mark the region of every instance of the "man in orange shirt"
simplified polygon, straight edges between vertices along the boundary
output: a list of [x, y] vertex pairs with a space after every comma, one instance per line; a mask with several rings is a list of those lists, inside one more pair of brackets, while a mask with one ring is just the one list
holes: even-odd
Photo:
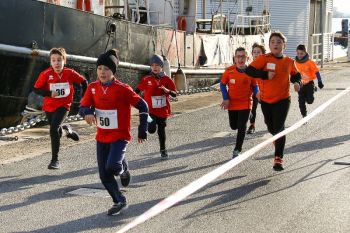
[[255, 80], [250, 77], [244, 73], [246, 68], [247, 54], [246, 50], [242, 47], [236, 49], [234, 59], [235, 65], [228, 67], [223, 74], [221, 79], [220, 88], [222, 93], [223, 99], [221, 106], [224, 109], [228, 109], [230, 127], [234, 130], [238, 129], [236, 140], [236, 144], [233, 152], [232, 157], [233, 158], [237, 157], [241, 152], [246, 130], [248, 120], [251, 108], [252, 108], [252, 97], [253, 89], [255, 94], [259, 93], [258, 92], [258, 87]]
[[[301, 83], [301, 77], [294, 64], [294, 60], [284, 55], [283, 52], [286, 46], [287, 38], [280, 32], [274, 32], [270, 34], [269, 43], [270, 53], [262, 55], [257, 58], [247, 67], [246, 72], [249, 76], [262, 79], [259, 83], [261, 108], [264, 116], [264, 120], [267, 126], [269, 132], [274, 136], [285, 129], [285, 123], [290, 105], [290, 86], [289, 82], [293, 82], [295, 91], [299, 91]], [[275, 157], [273, 167], [274, 170], [279, 171], [283, 170], [282, 161], [286, 139], [286, 137], [285, 136], [278, 138], [275, 142]]]
[[298, 93], [298, 97], [300, 112], [304, 118], [307, 114], [306, 103], [312, 104], [314, 100], [315, 85], [313, 80], [317, 78], [318, 82], [318, 86], [321, 90], [324, 86], [320, 74], [319, 70], [315, 62], [309, 59], [309, 55], [306, 50], [306, 46], [302, 44], [298, 45], [296, 50], [297, 54], [295, 58], [295, 65], [302, 77], [302, 85], [300, 90]]

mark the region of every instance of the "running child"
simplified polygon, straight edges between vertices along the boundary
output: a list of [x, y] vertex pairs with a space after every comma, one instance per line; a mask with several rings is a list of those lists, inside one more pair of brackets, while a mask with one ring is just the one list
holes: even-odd
[[170, 96], [176, 97], [177, 93], [175, 85], [171, 78], [166, 75], [163, 71], [164, 62], [162, 57], [158, 55], [153, 55], [150, 60], [151, 73], [148, 75], [142, 78], [135, 91], [137, 93], [143, 92], [144, 98], [147, 103], [149, 107], [149, 112], [152, 119], [148, 126], [148, 131], [151, 135], [157, 131], [160, 145], [160, 154], [162, 159], [167, 159], [168, 155], [166, 147], [166, 134], [165, 129], [167, 124], [167, 120], [171, 115]]
[[[246, 70], [246, 72], [249, 76], [262, 79], [259, 83], [261, 108], [264, 116], [264, 120], [269, 132], [273, 135], [275, 135], [285, 129], [285, 123], [288, 113], [291, 101], [290, 98], [290, 82], [294, 83], [294, 90], [299, 91], [301, 83], [301, 77], [296, 68], [294, 62], [294, 60], [284, 55], [283, 52], [286, 46], [287, 38], [280, 32], [274, 32], [270, 34], [269, 43], [270, 53], [260, 56], [251, 63]], [[275, 147], [273, 167], [274, 170], [279, 171], [283, 170], [283, 160], [286, 137], [284, 136], [277, 139], [274, 143]]]
[[220, 86], [221, 91], [223, 98], [221, 105], [222, 109], [228, 109], [229, 122], [231, 129], [236, 130], [238, 129], [235, 146], [233, 151], [232, 158], [237, 157], [241, 152], [243, 143], [245, 136], [247, 124], [251, 107], [252, 109], [252, 95], [254, 90], [254, 94], [258, 94], [258, 87], [255, 80], [249, 76], [245, 74], [246, 65], [247, 57], [247, 51], [242, 47], [238, 47], [235, 52], [234, 59], [235, 64], [227, 68], [223, 74], [221, 79]]
[[298, 44], [296, 51], [297, 55], [295, 58], [295, 64], [297, 69], [301, 75], [302, 79], [302, 85], [298, 93], [298, 97], [299, 107], [302, 117], [306, 117], [307, 115], [306, 103], [311, 105], [314, 101], [314, 93], [316, 88], [313, 80], [317, 78], [318, 82], [318, 86], [321, 90], [324, 87], [319, 70], [315, 62], [309, 59], [309, 54], [307, 53], [306, 46], [302, 44]]
[[73, 84], [80, 84], [82, 88], [82, 95], [83, 95], [87, 87], [88, 82], [84, 77], [72, 69], [65, 67], [66, 61], [66, 52], [64, 48], [51, 48], [49, 55], [50, 63], [51, 67], [41, 72], [34, 86], [34, 91], [35, 93], [44, 97], [43, 106], [43, 111], [45, 111], [47, 120], [48, 120], [50, 127], [51, 148], [52, 154], [52, 159], [48, 166], [48, 169], [59, 169], [60, 167], [58, 156], [60, 144], [60, 139], [64, 130], [67, 137], [76, 141], [79, 141], [79, 135], [67, 124], [62, 125], [69, 112], [73, 99], [74, 89]]
[[[249, 117], [250, 125], [247, 131], [247, 134], [251, 134], [255, 133], [255, 128], [256, 112], [259, 100], [258, 99], [256, 95], [254, 93], [253, 98], [253, 103], [250, 115]], [[266, 49], [265, 49], [264, 45], [258, 44], [259, 43], [254, 43], [252, 47], [252, 56], [254, 61], [258, 56], [259, 56], [266, 53]], [[259, 81], [257, 78], [257, 82], [259, 86]]]
[[147, 139], [147, 127], [148, 109], [147, 105], [138, 94], [133, 91], [131, 87], [117, 80], [115, 74], [119, 63], [119, 59], [116, 50], [110, 50], [99, 56], [97, 62], [97, 74], [98, 80], [89, 84], [86, 92], [81, 102], [80, 113], [88, 124], [97, 126], [96, 140], [98, 169], [100, 178], [102, 183], [112, 198], [114, 203], [107, 213], [109, 215], [114, 215], [119, 214], [122, 210], [127, 208], [127, 203], [125, 197], [120, 190], [115, 176], [120, 176], [121, 184], [125, 187], [129, 185], [131, 177], [125, 157], [126, 148], [128, 143], [131, 139], [131, 105], [139, 110], [140, 124], [138, 127], [138, 141], [141, 143]]

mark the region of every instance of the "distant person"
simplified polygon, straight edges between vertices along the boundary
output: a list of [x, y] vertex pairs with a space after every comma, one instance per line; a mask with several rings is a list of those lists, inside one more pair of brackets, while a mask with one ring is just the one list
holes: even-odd
[[310, 59], [306, 49], [306, 45], [301, 44], [297, 46], [296, 53], [298, 54], [295, 58], [295, 64], [297, 69], [301, 75], [302, 79], [302, 85], [298, 93], [298, 97], [299, 107], [302, 117], [306, 117], [307, 115], [306, 103], [311, 105], [314, 101], [314, 92], [316, 88], [313, 80], [317, 78], [318, 82], [318, 86], [321, 90], [324, 87], [319, 70], [315, 62]]
[[[289, 81], [293, 83], [295, 91], [299, 91], [301, 83], [301, 77], [296, 68], [294, 62], [294, 60], [284, 55], [283, 52], [286, 46], [287, 38], [280, 32], [272, 32], [269, 38], [269, 43], [270, 53], [260, 56], [251, 63], [246, 70], [246, 73], [250, 76], [256, 78], [261, 78], [259, 89], [260, 89], [260, 101], [265, 123], [267, 126], [269, 132], [274, 136], [285, 129], [285, 122], [288, 114], [291, 101], [290, 96], [290, 86]], [[273, 167], [274, 170], [279, 171], [283, 170], [283, 160], [286, 137], [284, 136], [279, 138], [274, 142], [275, 148]]]
[[138, 94], [135, 93], [130, 86], [119, 81], [115, 74], [119, 63], [119, 59], [116, 50], [110, 50], [98, 56], [97, 65], [97, 74], [98, 80], [89, 84], [86, 92], [81, 102], [80, 113], [89, 125], [97, 125], [96, 141], [99, 175], [102, 183], [112, 198], [114, 203], [107, 213], [109, 215], [114, 215], [119, 214], [122, 210], [127, 208], [127, 204], [125, 196], [121, 192], [117, 182], [114, 176], [120, 176], [121, 183], [125, 188], [129, 185], [131, 177], [125, 155], [127, 145], [131, 138], [131, 105], [139, 110], [140, 125], [138, 127], [138, 140], [140, 144], [147, 139], [147, 127], [148, 109], [147, 105]]
[[52, 157], [51, 161], [48, 166], [48, 169], [59, 169], [60, 167], [58, 156], [60, 144], [60, 139], [64, 131], [67, 137], [75, 141], [79, 141], [79, 135], [67, 124], [62, 125], [69, 112], [73, 99], [74, 89], [73, 84], [81, 84], [83, 95], [87, 87], [87, 80], [81, 75], [72, 69], [65, 67], [66, 59], [66, 52], [64, 48], [51, 48], [49, 56], [51, 67], [41, 72], [34, 86], [34, 91], [35, 93], [44, 97], [43, 107], [42, 109], [45, 113], [50, 126], [50, 133]]
[[[247, 131], [247, 134], [251, 134], [255, 133], [255, 129], [256, 113], [257, 108], [259, 100], [258, 99], [254, 93], [253, 98], [253, 103], [250, 115], [249, 117], [250, 125]], [[258, 56], [259, 56], [266, 53], [266, 50], [263, 44], [254, 43], [252, 47], [252, 56], [254, 61]], [[257, 79], [257, 82], [259, 85], [258, 80], [260, 79]]]
[[220, 89], [222, 94], [223, 100], [220, 106], [224, 109], [228, 109], [229, 123], [232, 130], [238, 130], [236, 139], [236, 143], [232, 154], [232, 158], [236, 157], [241, 153], [246, 131], [247, 124], [251, 107], [252, 109], [252, 95], [254, 89], [254, 94], [258, 94], [258, 87], [255, 80], [249, 76], [245, 74], [246, 65], [247, 57], [247, 51], [242, 47], [238, 47], [235, 52], [234, 59], [235, 64], [227, 68], [223, 74], [221, 80], [220, 85]]
[[157, 131], [160, 145], [160, 154], [162, 159], [168, 159], [168, 153], [166, 147], [166, 134], [165, 129], [167, 125], [167, 120], [171, 115], [170, 96], [175, 97], [177, 94], [176, 87], [172, 79], [163, 72], [163, 68], [164, 62], [162, 57], [158, 55], [153, 55], [150, 59], [151, 72], [147, 75], [141, 79], [135, 91], [137, 93], [143, 92], [144, 99], [147, 103], [149, 107], [149, 112], [152, 119], [148, 126], [148, 131], [151, 135]]

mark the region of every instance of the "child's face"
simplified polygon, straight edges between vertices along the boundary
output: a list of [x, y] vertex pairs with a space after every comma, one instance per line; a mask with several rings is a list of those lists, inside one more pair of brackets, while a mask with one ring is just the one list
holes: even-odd
[[245, 51], [237, 51], [235, 54], [234, 59], [235, 63], [238, 68], [245, 68], [247, 59], [247, 55]]
[[153, 63], [152, 65], [151, 63], [151, 67], [150, 65], [152, 73], [157, 74], [158, 74], [162, 71], [162, 67], [155, 63]]
[[297, 51], [297, 56], [299, 60], [300, 58], [300, 60], [306, 56], [306, 52], [302, 50], [297, 50], [296, 53]]
[[271, 53], [275, 56], [279, 56], [283, 55], [283, 51], [285, 48], [285, 42], [283, 42], [282, 38], [281, 38], [277, 36], [272, 36], [269, 42], [269, 46]]
[[63, 69], [65, 63], [63, 57], [61, 55], [57, 54], [52, 54], [50, 57], [50, 64], [56, 73], [60, 73]]
[[263, 54], [262, 50], [260, 49], [262, 48], [256, 47], [252, 50], [253, 61], [254, 60], [259, 56]]
[[107, 82], [112, 80], [114, 77], [113, 73], [108, 67], [103, 65], [99, 65], [97, 68], [97, 74], [98, 80], [102, 82], [103, 83], [107, 83]]

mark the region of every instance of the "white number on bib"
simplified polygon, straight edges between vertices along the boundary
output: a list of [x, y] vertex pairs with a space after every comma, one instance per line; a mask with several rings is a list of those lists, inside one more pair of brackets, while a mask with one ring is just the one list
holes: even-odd
[[97, 121], [97, 126], [102, 129], [117, 129], [118, 127], [118, 117], [117, 110], [103, 110], [95, 109]]
[[167, 105], [166, 100], [166, 96], [152, 96], [152, 107], [155, 108], [161, 108], [166, 106]]
[[62, 98], [67, 97], [70, 93], [70, 87], [68, 82], [64, 83], [51, 83], [50, 86], [50, 91], [56, 91], [58, 95], [54, 98]]

